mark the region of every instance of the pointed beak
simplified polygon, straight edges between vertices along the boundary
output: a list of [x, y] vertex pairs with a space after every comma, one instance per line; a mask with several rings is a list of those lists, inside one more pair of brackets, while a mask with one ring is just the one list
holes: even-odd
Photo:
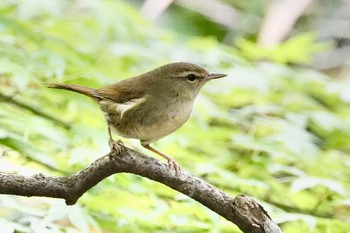
[[209, 80], [221, 78], [228, 76], [225, 74], [210, 74], [205, 78], [205, 80]]

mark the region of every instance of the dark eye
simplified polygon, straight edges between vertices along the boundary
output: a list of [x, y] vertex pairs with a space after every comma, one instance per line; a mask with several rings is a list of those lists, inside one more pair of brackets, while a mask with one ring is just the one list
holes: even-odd
[[196, 75], [192, 74], [188, 74], [190, 75], [187, 75], [187, 80], [190, 82], [194, 82], [196, 79]]

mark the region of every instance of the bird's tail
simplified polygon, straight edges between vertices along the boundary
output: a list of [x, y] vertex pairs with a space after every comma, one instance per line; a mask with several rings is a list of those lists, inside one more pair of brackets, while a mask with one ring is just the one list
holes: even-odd
[[46, 86], [50, 88], [61, 89], [62, 89], [75, 92], [88, 96], [92, 98], [95, 98], [94, 93], [96, 89], [82, 86], [69, 84], [47, 84]]

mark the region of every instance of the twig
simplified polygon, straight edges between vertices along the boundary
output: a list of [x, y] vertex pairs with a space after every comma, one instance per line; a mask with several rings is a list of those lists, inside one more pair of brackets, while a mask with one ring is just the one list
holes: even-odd
[[34, 114], [47, 119], [59, 125], [64, 128], [69, 129], [70, 127], [70, 125], [69, 124], [58, 119], [38, 109], [34, 107], [19, 101], [13, 98], [13, 96], [8, 96], [0, 92], [0, 100], [2, 100], [6, 103], [8, 103], [29, 111], [33, 113]]

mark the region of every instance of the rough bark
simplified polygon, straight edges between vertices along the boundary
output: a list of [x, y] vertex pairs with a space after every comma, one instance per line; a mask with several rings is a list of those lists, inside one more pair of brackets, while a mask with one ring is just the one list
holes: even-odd
[[26, 196], [41, 196], [65, 199], [67, 205], [74, 205], [84, 193], [102, 180], [111, 175], [117, 173], [130, 173], [139, 175], [161, 183], [188, 196], [202, 204], [238, 226], [244, 233], [278, 233], [282, 232], [278, 226], [271, 220], [266, 211], [256, 202], [252, 199], [243, 195], [239, 195], [233, 198], [203, 180], [188, 173], [182, 170], [180, 176], [176, 176], [174, 170], [169, 170], [167, 165], [153, 158], [141, 154], [128, 148], [121, 146], [119, 151], [113, 151], [95, 161], [90, 165], [72, 176], [64, 177], [55, 177], [38, 174], [33, 176], [27, 177], [15, 174], [0, 173], [0, 194], [8, 194]]

